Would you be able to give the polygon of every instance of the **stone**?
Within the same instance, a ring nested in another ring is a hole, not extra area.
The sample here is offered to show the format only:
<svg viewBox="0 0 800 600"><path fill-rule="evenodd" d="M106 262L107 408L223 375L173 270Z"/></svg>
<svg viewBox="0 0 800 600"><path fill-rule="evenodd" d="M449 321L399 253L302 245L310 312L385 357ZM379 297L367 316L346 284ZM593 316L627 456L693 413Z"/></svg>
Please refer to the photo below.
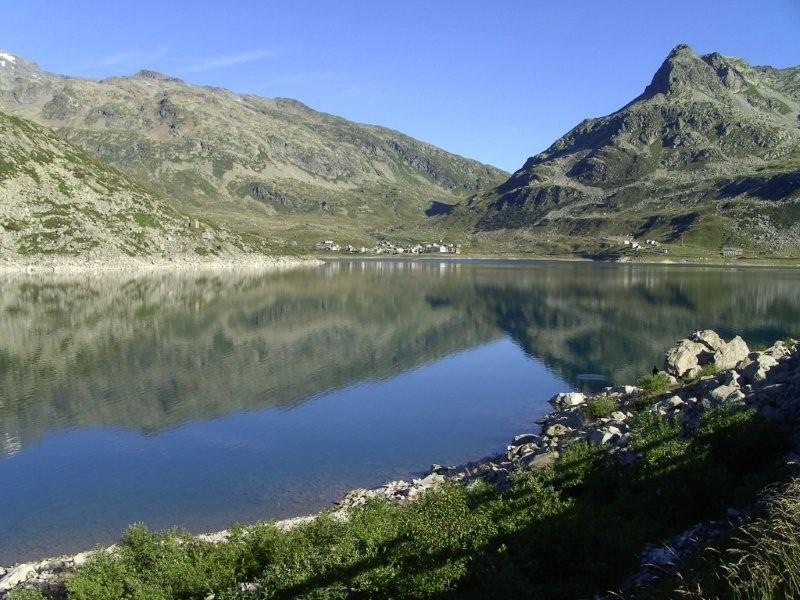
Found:
<svg viewBox="0 0 800 600"><path fill-rule="evenodd" d="M710 349L713 353L720 349L725 345L725 341L713 330L701 330L690 335L689 339L693 341L702 343Z"/></svg>
<svg viewBox="0 0 800 600"><path fill-rule="evenodd" d="M615 411L611 413L611 418L615 421L622 422L626 420L628 418L626 414L620 411Z"/></svg>
<svg viewBox="0 0 800 600"><path fill-rule="evenodd" d="M545 434L548 437L561 437L570 432L571 428L559 423L550 426L546 429Z"/></svg>
<svg viewBox="0 0 800 600"><path fill-rule="evenodd" d="M739 370L741 374L747 381L754 382L764 381L769 370L779 363L773 356L766 354L762 354L748 361L743 361L744 365Z"/></svg>
<svg viewBox="0 0 800 600"><path fill-rule="evenodd" d="M535 453L524 456L521 460L530 470L535 470L547 467L554 464L558 456L556 452L546 452L542 453Z"/></svg>
<svg viewBox="0 0 800 600"><path fill-rule="evenodd" d="M669 403L673 409L678 409L682 407L687 403L683 400L680 396L674 395L669 399Z"/></svg>
<svg viewBox="0 0 800 600"><path fill-rule="evenodd" d="M584 404L586 400L585 394L578 392L568 392L566 393L560 393L551 398L549 402L558 409L568 408L578 406Z"/></svg>
<svg viewBox="0 0 800 600"><path fill-rule="evenodd" d="M747 345L740 336L736 336L729 342L719 349L714 354L714 362L719 370L726 370L735 368L738 363L749 356L750 351Z"/></svg>
<svg viewBox="0 0 800 600"><path fill-rule="evenodd" d="M0 579L0 594L7 592L30 578L36 574L36 563L23 563L13 568Z"/></svg>
<svg viewBox="0 0 800 600"><path fill-rule="evenodd" d="M709 350L704 344L685 339L679 341L677 345L669 350L665 355L665 369L668 373L677 377L681 377L690 370L699 367L701 358L702 357L709 355Z"/></svg>
<svg viewBox="0 0 800 600"><path fill-rule="evenodd" d="M515 446L524 444L537 443L540 439L538 435L530 433L525 433L514 436L511 446Z"/></svg>
<svg viewBox="0 0 800 600"><path fill-rule="evenodd" d="M713 389L710 394L712 400L716 401L717 403L721 403L725 401L732 395L736 392L740 391L738 387L734 384L730 384L726 385L721 385Z"/></svg>

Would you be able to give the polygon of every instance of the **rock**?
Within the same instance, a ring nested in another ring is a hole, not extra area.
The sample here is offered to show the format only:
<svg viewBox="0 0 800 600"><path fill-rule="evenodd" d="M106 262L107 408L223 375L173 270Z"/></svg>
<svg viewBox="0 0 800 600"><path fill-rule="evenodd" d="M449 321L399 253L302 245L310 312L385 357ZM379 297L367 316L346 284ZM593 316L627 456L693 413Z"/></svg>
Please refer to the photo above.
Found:
<svg viewBox="0 0 800 600"><path fill-rule="evenodd" d="M578 392L569 392L565 393L560 393L551 398L549 402L558 409L569 408L584 404L586 400L585 394Z"/></svg>
<svg viewBox="0 0 800 600"><path fill-rule="evenodd" d="M739 371L746 380L752 382L757 382L764 381L769 370L779 363L773 356L766 354L762 354L753 359L748 359L740 363Z"/></svg>
<svg viewBox="0 0 800 600"><path fill-rule="evenodd" d="M520 434L514 437L511 445L514 446L533 443L537 443L540 441L540 437L538 435L530 433L523 433L525 434Z"/></svg>
<svg viewBox="0 0 800 600"><path fill-rule="evenodd" d="M719 370L726 370L735 368L739 362L748 357L750 351L747 345L740 336L736 336L729 342L719 349L714 354L714 361Z"/></svg>
<svg viewBox="0 0 800 600"><path fill-rule="evenodd" d="M620 411L615 411L611 413L611 417L614 421L623 422L627 419L627 415L624 413Z"/></svg>
<svg viewBox="0 0 800 600"><path fill-rule="evenodd" d="M711 354L707 346L701 343L692 341L688 339L678 341L678 345L668 351L665 355L665 370L669 373L680 378L690 370L696 368L702 363L701 360L707 361Z"/></svg>
<svg viewBox="0 0 800 600"><path fill-rule="evenodd" d="M521 458L522 463L528 468L532 470L536 470L550 466L554 464L558 456L556 452L546 452L540 453L529 454Z"/></svg>
<svg viewBox="0 0 800 600"><path fill-rule="evenodd" d="M7 592L30 578L36 574L36 563L23 563L13 568L0 579L0 594Z"/></svg>
<svg viewBox="0 0 800 600"><path fill-rule="evenodd" d="M740 392L738 386L732 383L727 385L721 385L713 389L710 394L711 398L718 403L721 403L725 401L732 395L736 392Z"/></svg>
<svg viewBox="0 0 800 600"><path fill-rule="evenodd" d="M249 594L253 595L258 594L262 590L262 586L259 583L253 582L239 584L239 589L240 593Z"/></svg>
<svg viewBox="0 0 800 600"><path fill-rule="evenodd" d="M588 435L588 441L593 445L603 445L617 441L621 438L621 433L619 429L615 427L613 427L606 429L599 429L591 430Z"/></svg>
<svg viewBox="0 0 800 600"><path fill-rule="evenodd" d="M702 370L700 366L696 366L688 370L684 375L686 378L691 379L695 379L700 376Z"/></svg>
<svg viewBox="0 0 800 600"><path fill-rule="evenodd" d="M670 405L674 409L678 409L684 406L685 402L680 396L674 395L669 400Z"/></svg>
<svg viewBox="0 0 800 600"><path fill-rule="evenodd" d="M713 352L720 350L725 345L725 341L713 330L702 330L696 332L689 336L690 340L704 344L707 348Z"/></svg>
<svg viewBox="0 0 800 600"><path fill-rule="evenodd" d="M560 423L555 424L550 426L546 429L545 434L548 437L561 437L573 430L572 429Z"/></svg>

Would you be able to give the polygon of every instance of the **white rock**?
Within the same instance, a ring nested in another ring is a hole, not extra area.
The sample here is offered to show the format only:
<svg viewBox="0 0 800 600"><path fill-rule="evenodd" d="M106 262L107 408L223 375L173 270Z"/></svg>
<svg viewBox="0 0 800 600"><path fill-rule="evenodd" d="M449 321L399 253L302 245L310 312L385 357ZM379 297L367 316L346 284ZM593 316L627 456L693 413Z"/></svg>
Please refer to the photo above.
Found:
<svg viewBox="0 0 800 600"><path fill-rule="evenodd" d="M569 392L565 393L556 394L553 398L550 399L550 403L557 408L568 408L584 404L586 400L585 394L578 392Z"/></svg>
<svg viewBox="0 0 800 600"><path fill-rule="evenodd" d="M0 580L0 593L7 592L36 574L36 563L23 563L13 568L4 576Z"/></svg>
<svg viewBox="0 0 800 600"><path fill-rule="evenodd" d="M738 363L747 357L750 353L748 346L740 336L736 336L729 342L719 349L714 354L714 362L719 370L734 369Z"/></svg>
<svg viewBox="0 0 800 600"><path fill-rule="evenodd" d="M665 367L667 372L678 377L682 376L690 370L699 366L701 357L706 354L710 354L708 347L700 342L695 342L688 339L679 340L678 345L668 350L665 356Z"/></svg>
<svg viewBox="0 0 800 600"><path fill-rule="evenodd" d="M707 346L711 350L715 352L725 346L725 342L714 330L702 330L694 333L689 337L693 341L700 342Z"/></svg>

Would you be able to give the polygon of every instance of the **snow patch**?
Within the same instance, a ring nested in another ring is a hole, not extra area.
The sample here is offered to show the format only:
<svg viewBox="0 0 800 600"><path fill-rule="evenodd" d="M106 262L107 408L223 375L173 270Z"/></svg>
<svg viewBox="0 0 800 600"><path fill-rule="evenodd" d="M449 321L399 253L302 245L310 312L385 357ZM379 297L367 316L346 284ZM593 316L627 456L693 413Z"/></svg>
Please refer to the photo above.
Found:
<svg viewBox="0 0 800 600"><path fill-rule="evenodd" d="M16 61L16 57L12 55L5 53L0 52L0 67L5 67L7 62L12 64Z"/></svg>

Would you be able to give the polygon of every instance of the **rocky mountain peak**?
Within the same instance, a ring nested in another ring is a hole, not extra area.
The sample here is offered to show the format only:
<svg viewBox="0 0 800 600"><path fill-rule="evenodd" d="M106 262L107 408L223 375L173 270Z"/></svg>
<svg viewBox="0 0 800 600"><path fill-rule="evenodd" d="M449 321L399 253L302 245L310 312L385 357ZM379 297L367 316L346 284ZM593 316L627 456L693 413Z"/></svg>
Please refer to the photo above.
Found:
<svg viewBox="0 0 800 600"><path fill-rule="evenodd" d="M133 78L169 82L183 83L182 79L172 76L170 76L154 70L142 69L137 72L132 76Z"/></svg>
<svg viewBox="0 0 800 600"><path fill-rule="evenodd" d="M691 89L705 89L718 83L716 74L709 64L698 55L686 44L679 44L669 54L655 74L651 82L645 89L644 96L651 97L660 94L667 96Z"/></svg>

